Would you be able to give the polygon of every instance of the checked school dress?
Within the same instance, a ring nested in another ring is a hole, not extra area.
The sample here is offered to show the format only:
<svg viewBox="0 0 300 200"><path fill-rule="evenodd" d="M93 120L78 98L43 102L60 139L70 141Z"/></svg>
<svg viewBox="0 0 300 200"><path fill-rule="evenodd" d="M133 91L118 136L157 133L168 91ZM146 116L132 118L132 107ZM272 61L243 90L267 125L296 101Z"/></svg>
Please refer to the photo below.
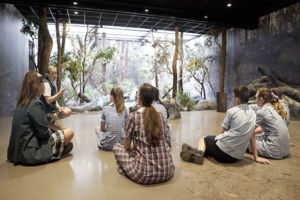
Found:
<svg viewBox="0 0 300 200"><path fill-rule="evenodd" d="M119 173L126 176L130 179L140 184L153 184L165 182L171 179L174 175L174 167L170 149L166 141L165 136L164 129L161 140L157 144L153 145L148 145L146 135L144 131L144 125L143 119L142 112L144 108L142 108L137 111L133 113L131 113L126 123L125 130L125 137L133 142L134 150L126 151L122 144L115 144L113 149L117 164ZM161 117L162 120L162 114Z"/></svg>

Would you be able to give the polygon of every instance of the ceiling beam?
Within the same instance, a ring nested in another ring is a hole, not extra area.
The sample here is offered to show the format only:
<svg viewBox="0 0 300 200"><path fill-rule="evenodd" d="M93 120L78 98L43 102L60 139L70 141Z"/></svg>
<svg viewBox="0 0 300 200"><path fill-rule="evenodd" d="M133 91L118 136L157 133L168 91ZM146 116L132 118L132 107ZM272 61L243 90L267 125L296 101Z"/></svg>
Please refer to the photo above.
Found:
<svg viewBox="0 0 300 200"><path fill-rule="evenodd" d="M148 17L146 17L144 21L138 26L140 28L148 19Z"/></svg>
<svg viewBox="0 0 300 200"><path fill-rule="evenodd" d="M67 13L69 21L70 24L71 22L71 21L68 9L67 8Z"/></svg>
<svg viewBox="0 0 300 200"><path fill-rule="evenodd" d="M175 23L175 21L172 21L172 22L162 29L163 30L165 30L169 27Z"/></svg>
<svg viewBox="0 0 300 200"><path fill-rule="evenodd" d="M118 17L118 14L116 14L116 16L112 24L113 27Z"/></svg>
<svg viewBox="0 0 300 200"><path fill-rule="evenodd" d="M134 17L134 16L133 14L126 24L125 27L127 27L130 23Z"/></svg>
<svg viewBox="0 0 300 200"><path fill-rule="evenodd" d="M56 21L52 12L50 8L48 7L50 13L54 21L55 23Z"/></svg>
<svg viewBox="0 0 300 200"><path fill-rule="evenodd" d="M161 18L158 22L153 25L150 29L152 29L160 23L163 19Z"/></svg>
<svg viewBox="0 0 300 200"><path fill-rule="evenodd" d="M98 22L98 26L101 25L102 13L103 12L100 12L99 21Z"/></svg>
<svg viewBox="0 0 300 200"><path fill-rule="evenodd" d="M190 31L200 26L201 25L204 27L202 23L199 23L199 24L185 31L186 32Z"/></svg>

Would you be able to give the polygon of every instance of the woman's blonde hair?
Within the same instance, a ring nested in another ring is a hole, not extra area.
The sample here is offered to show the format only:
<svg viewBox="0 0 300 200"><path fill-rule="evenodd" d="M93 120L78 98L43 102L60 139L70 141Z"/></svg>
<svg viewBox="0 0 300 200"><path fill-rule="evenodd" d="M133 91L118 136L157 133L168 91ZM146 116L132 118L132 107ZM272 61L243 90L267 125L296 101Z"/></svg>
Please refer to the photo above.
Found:
<svg viewBox="0 0 300 200"><path fill-rule="evenodd" d="M116 106L116 110L119 115L123 113L125 109L124 102L124 97L123 92L121 88L113 88L110 93L110 94L113 98L114 102Z"/></svg>
<svg viewBox="0 0 300 200"><path fill-rule="evenodd" d="M34 71L30 71L28 72L27 72L24 78L20 95L18 99L17 106L20 105L24 107L28 106L32 99L33 99L38 96L41 91L41 84L43 84L43 80L41 75L38 73Z"/></svg>
<svg viewBox="0 0 300 200"><path fill-rule="evenodd" d="M47 77L49 73L54 70L57 71L57 68L54 66L50 66L47 68L46 75Z"/></svg>
<svg viewBox="0 0 300 200"><path fill-rule="evenodd" d="M158 143L161 138L163 132L162 131L162 123L160 114L158 113L152 105L152 103L155 98L155 92L152 85L145 83L140 86L139 91L139 96L143 107L145 107L143 114L144 129L147 139L148 144L152 145Z"/></svg>
<svg viewBox="0 0 300 200"><path fill-rule="evenodd" d="M286 120L287 116L287 113L283 108L279 101L279 96L277 95L268 88L262 88L258 90L258 98L261 97L264 99L264 103L271 103L274 108L282 118Z"/></svg>

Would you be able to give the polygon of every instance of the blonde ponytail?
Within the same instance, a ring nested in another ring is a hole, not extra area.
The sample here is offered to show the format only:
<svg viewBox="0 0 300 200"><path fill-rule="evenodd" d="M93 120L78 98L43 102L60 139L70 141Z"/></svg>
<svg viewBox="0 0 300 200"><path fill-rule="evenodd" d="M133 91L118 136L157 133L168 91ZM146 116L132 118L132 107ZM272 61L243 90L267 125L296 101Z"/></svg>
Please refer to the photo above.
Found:
<svg viewBox="0 0 300 200"><path fill-rule="evenodd" d="M282 105L277 101L273 102L272 101L272 105L274 108L283 119L286 120L287 118L287 112L284 110Z"/></svg>

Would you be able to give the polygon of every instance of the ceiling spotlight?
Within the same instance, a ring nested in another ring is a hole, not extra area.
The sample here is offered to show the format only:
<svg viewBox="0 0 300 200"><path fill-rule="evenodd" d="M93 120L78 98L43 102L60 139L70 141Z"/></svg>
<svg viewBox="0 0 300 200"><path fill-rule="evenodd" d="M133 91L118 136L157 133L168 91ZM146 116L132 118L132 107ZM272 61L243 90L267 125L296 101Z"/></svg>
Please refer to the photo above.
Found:
<svg viewBox="0 0 300 200"><path fill-rule="evenodd" d="M77 5L79 3L77 2L73 2L73 5Z"/></svg>
<svg viewBox="0 0 300 200"><path fill-rule="evenodd" d="M73 13L77 15L79 13L76 11Z"/></svg>
<svg viewBox="0 0 300 200"><path fill-rule="evenodd" d="M203 17L206 19L209 17L206 15Z"/></svg>
<svg viewBox="0 0 300 200"><path fill-rule="evenodd" d="M227 2L227 7L231 7L232 5L233 4L229 2L228 4Z"/></svg>
<svg viewBox="0 0 300 200"><path fill-rule="evenodd" d="M145 9L145 12L149 12L149 10L147 9Z"/></svg>

